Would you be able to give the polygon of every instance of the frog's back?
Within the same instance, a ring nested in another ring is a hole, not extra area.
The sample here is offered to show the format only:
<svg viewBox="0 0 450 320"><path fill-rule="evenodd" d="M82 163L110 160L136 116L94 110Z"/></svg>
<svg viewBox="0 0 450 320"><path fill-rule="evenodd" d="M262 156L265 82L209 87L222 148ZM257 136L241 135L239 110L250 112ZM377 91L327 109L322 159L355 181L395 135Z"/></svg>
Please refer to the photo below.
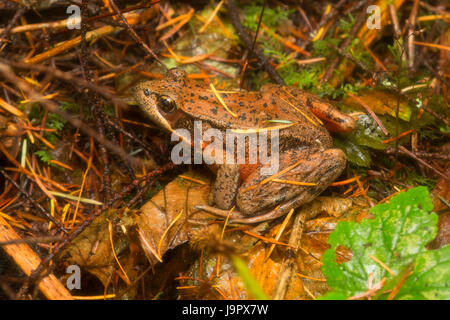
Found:
<svg viewBox="0 0 450 320"><path fill-rule="evenodd" d="M326 129L311 111L297 100L274 91L217 91L228 110L222 105L217 97L209 87L198 82L191 81L190 90L185 92L183 104L185 111L199 119L209 122L213 127L223 129L248 129L274 127L294 123L294 125L280 130L280 137L299 141L302 145L321 145L326 148L332 146L332 140Z"/></svg>

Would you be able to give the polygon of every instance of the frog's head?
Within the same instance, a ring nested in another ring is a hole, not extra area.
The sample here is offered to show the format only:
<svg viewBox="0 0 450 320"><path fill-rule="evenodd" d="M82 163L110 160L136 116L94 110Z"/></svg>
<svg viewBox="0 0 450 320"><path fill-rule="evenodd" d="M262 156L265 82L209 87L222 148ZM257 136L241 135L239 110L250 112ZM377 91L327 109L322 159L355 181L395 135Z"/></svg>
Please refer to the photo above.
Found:
<svg viewBox="0 0 450 320"><path fill-rule="evenodd" d="M142 81L133 88L134 98L139 105L154 122L161 127L166 129L172 131L174 122L175 123L180 115L180 109L183 103L182 96L182 92L186 79L186 74L184 70L178 68L174 68L169 70L166 78L159 80Z"/></svg>

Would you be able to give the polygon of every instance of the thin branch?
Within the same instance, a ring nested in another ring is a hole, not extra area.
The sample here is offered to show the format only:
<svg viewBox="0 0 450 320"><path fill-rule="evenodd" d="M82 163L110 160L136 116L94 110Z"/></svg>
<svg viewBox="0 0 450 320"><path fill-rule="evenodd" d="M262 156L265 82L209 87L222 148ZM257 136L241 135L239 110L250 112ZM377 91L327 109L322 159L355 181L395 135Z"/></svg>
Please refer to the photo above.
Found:
<svg viewBox="0 0 450 320"><path fill-rule="evenodd" d="M408 44L408 54L409 52L408 66L411 70L414 66L414 48L415 30L416 20L418 9L419 0L414 0L413 9L412 7L411 13L409 17L409 22L407 38Z"/></svg>
<svg viewBox="0 0 450 320"><path fill-rule="evenodd" d="M163 67L166 71L169 71L168 67L164 64L154 52L154 51L147 46L147 45L139 36L131 26L121 12L117 6L114 0L110 0L109 2L120 18L127 27L128 30L131 35L135 40L137 42Z"/></svg>
<svg viewBox="0 0 450 320"><path fill-rule="evenodd" d="M67 234L68 232L61 223L57 220L38 202L30 195L24 190L22 188L16 181L9 176L3 168L4 167L0 167L0 173L21 193L44 215L47 219L51 221L62 231Z"/></svg>
<svg viewBox="0 0 450 320"><path fill-rule="evenodd" d="M399 145L398 150L398 151L410 157L439 175L448 181L450 181L450 177L438 170L419 157L415 154L404 147ZM395 149L393 148L388 148L385 153L391 154L395 153Z"/></svg>
<svg viewBox="0 0 450 320"><path fill-rule="evenodd" d="M135 164L139 164L140 160L128 155L123 149L109 141L102 135L82 122L79 118L71 115L62 110L53 102L47 99L44 99L42 95L36 91L33 87L14 74L11 68L7 64L0 63L0 73L4 75L4 77L13 83L24 92L27 93L30 99L36 101L41 102L44 107L49 111L54 113L60 116L74 126L82 131L87 135L94 138L99 143L107 148L124 160Z"/></svg>
<svg viewBox="0 0 450 320"><path fill-rule="evenodd" d="M248 50L251 50L252 46L252 41L250 37L244 28L240 20L238 10L235 4L234 0L228 0L226 2L231 20L236 32L241 39L244 43ZM278 84L285 85L284 81L277 72L268 61L264 55L260 48L256 47L254 51L259 61L263 64L264 68L271 78Z"/></svg>
<svg viewBox="0 0 450 320"><path fill-rule="evenodd" d="M18 19L20 19L26 11L26 8L22 7L21 8L17 10L15 14L11 20L8 24L7 27L2 30L0 30L0 41L3 36L7 37L9 33L16 23L17 23Z"/></svg>
<svg viewBox="0 0 450 320"><path fill-rule="evenodd" d="M115 197L98 209L85 220L71 233L64 239L54 247L53 251L41 261L40 265L34 270L23 287L23 291L27 291L31 284L42 276L42 272L46 269L50 262L56 256L74 239L79 235L102 213L109 209L112 205L126 196L143 182L153 179L174 168L175 164L171 162L157 170L148 173L140 178L135 180L125 187L123 188L121 192L117 193Z"/></svg>

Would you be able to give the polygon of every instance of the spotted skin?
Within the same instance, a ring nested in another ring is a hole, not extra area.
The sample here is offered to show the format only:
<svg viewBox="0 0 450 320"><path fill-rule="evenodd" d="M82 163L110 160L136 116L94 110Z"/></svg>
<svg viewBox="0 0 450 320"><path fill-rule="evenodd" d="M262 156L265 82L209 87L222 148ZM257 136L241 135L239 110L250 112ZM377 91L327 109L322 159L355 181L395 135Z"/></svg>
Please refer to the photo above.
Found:
<svg viewBox="0 0 450 320"><path fill-rule="evenodd" d="M212 189L212 197L215 207L219 210L229 210L233 205L237 205L238 214L245 217L266 216L277 206L284 208L296 207L310 201L324 190L345 168L346 161L344 153L338 149L332 149L332 139L328 131L352 131L356 122L350 117L334 108L330 103L311 94L296 88L270 84L264 85L260 91L247 92L241 91L219 93L226 106L237 116L235 117L220 103L208 85L188 79L182 69L172 69L165 79L141 82L133 90L137 102L150 118L161 127L170 131L181 127L191 129L194 121L202 121L203 132L209 128L219 129L224 135L226 129L246 129L265 128L280 125L276 120L288 121L296 124L279 131L279 171L289 167L295 163L299 164L278 179L315 183L315 186L302 186L272 182L263 185L259 184L267 177L261 174L262 164L220 165L210 166L218 173ZM168 101L175 104L176 108L167 112L160 106L167 105ZM277 210L276 215L284 214Z"/></svg>

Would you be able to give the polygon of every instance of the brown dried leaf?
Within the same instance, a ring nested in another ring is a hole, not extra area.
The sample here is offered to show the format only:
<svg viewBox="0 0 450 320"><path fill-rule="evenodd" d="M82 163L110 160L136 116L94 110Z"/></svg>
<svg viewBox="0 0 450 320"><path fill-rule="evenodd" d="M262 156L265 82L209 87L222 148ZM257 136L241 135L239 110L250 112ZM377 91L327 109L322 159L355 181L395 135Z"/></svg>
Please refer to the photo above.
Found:
<svg viewBox="0 0 450 320"><path fill-rule="evenodd" d="M394 117L396 116L397 100L397 96L393 93L387 91L374 89L360 91L357 97L366 103L375 113L381 115L388 114ZM409 121L411 116L411 110L408 104L408 102L401 98L399 106L399 118L405 121ZM349 96L344 101L344 103L356 109L360 109L364 110L363 108L359 103Z"/></svg>
<svg viewBox="0 0 450 320"><path fill-rule="evenodd" d="M65 251L61 255L68 263L77 265L95 276L106 286L110 280L116 269L119 269L117 263L114 258L111 246L110 238L110 234L108 230L108 221L117 221L119 216L117 209L104 212L91 223L79 236L75 238ZM116 254L118 257L123 250L128 247L128 239L121 232L117 232L120 228L113 228L114 231L113 238ZM130 279L131 280L137 276L136 272L133 268L132 261L127 256L119 258L122 266ZM127 227L127 225L133 222L123 222L127 220L122 218L119 223Z"/></svg>
<svg viewBox="0 0 450 320"><path fill-rule="evenodd" d="M301 241L301 247L297 252L295 259L296 264L284 299L311 299L327 292L327 286L321 271L321 256L328 247L326 242L329 234L334 228L338 221L344 219L356 219L361 208L368 205L364 199L350 199L320 197L303 208L309 215L326 214L330 216L314 219L306 222ZM253 244L244 255L247 260L251 272L269 297L272 297L279 283L279 278L286 252L287 247L279 245L274 250L269 259L265 259L270 248L270 244L262 241L255 242L255 238L245 235L240 231L225 233L224 240L238 247L247 239L253 238ZM220 271L219 276L214 278L213 283L215 287L210 286L210 292L205 293L201 296L193 295L197 287L181 292L183 298L211 298L215 293L215 298L242 299L250 298L239 277L227 257L221 256L220 261ZM205 249L202 258L191 269L189 277L205 280L205 282L188 281L182 284L204 286L216 266L218 255ZM258 232L265 237L274 239L283 220L279 220L267 233ZM279 241L287 243L292 229L292 223ZM342 252L342 259L348 259L349 252ZM356 201L357 205L352 206L352 202ZM258 226L251 231L257 232ZM261 224L259 228L266 229Z"/></svg>
<svg viewBox="0 0 450 320"><path fill-rule="evenodd" d="M194 209L194 205L207 204L210 187L210 182L209 177L201 173L187 173L183 175L205 182L201 184L179 177L168 184L157 194L140 209L141 213L136 221L140 240L147 257L152 264L156 264L164 255L166 251L174 248L188 241L192 233L196 230L205 226L210 215ZM181 211L181 214L177 221L172 225L171 224ZM159 244L164 234L161 245Z"/></svg>

